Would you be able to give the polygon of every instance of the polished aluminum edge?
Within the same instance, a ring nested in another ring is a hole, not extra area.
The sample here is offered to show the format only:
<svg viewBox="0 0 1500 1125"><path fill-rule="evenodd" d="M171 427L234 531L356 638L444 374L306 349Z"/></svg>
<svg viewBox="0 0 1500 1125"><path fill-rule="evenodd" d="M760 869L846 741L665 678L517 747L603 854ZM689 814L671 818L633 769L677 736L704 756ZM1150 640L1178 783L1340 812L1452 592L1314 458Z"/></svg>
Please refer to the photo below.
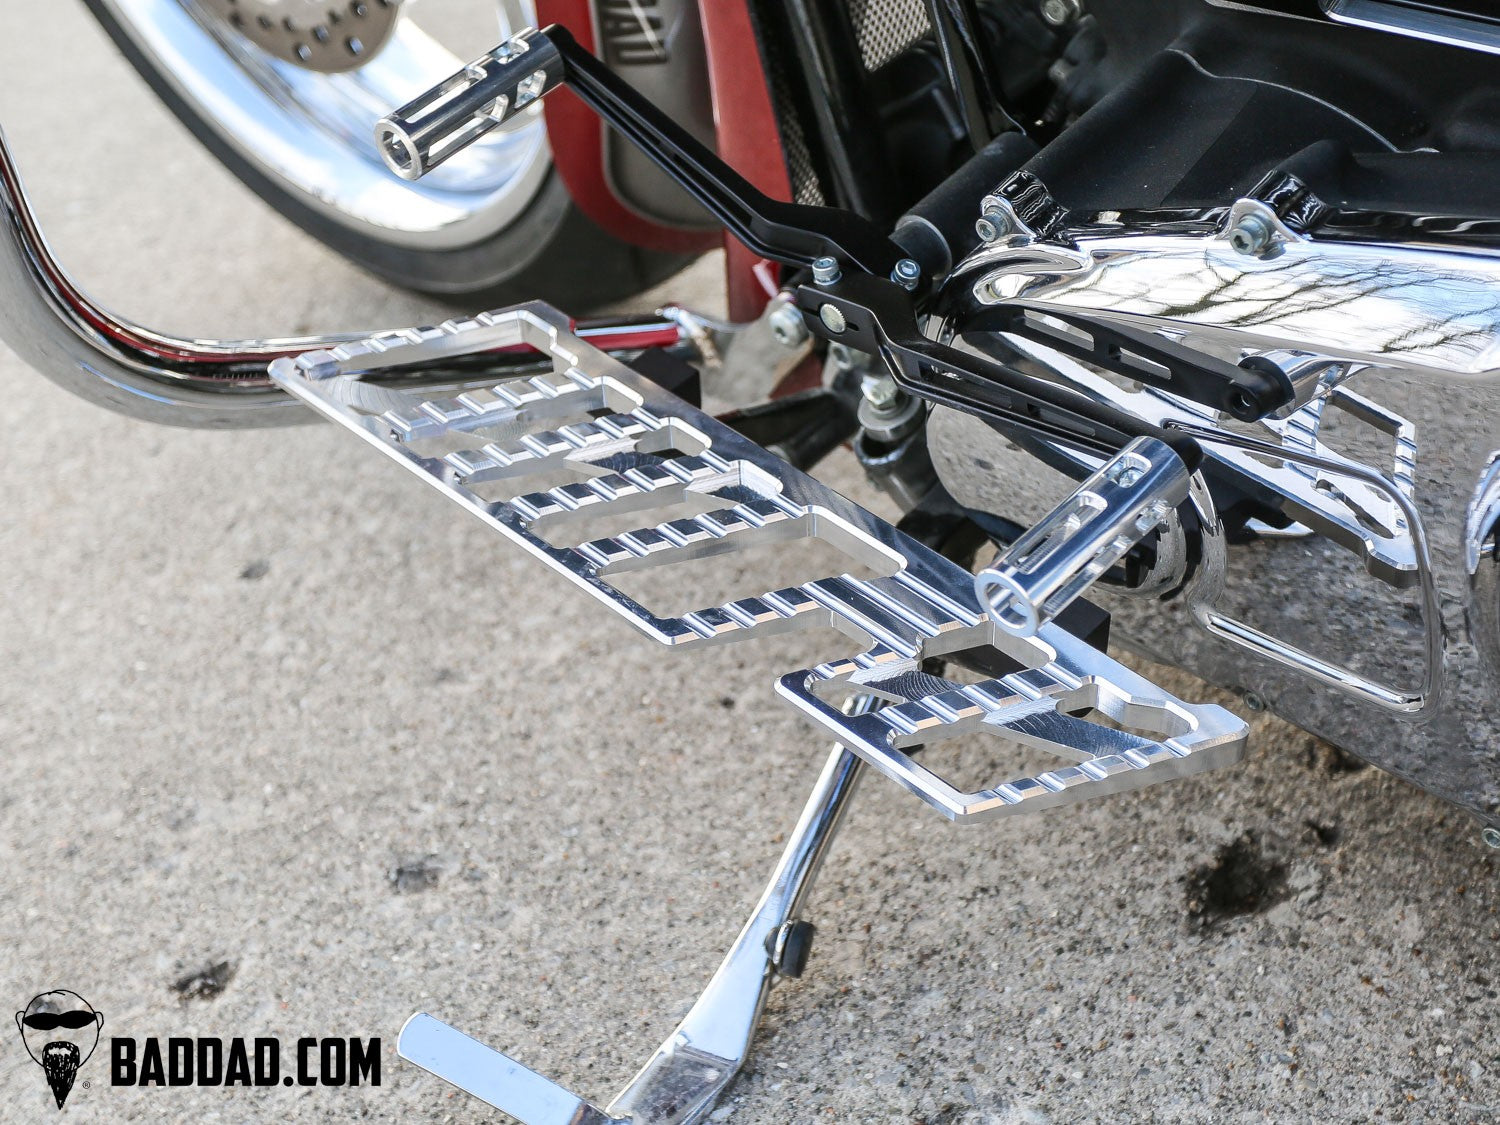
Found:
<svg viewBox="0 0 1500 1125"><path fill-rule="evenodd" d="M1048 808L1225 765L1242 756L1247 726L1221 707L1187 704L1053 624L1027 639L1008 636L987 617L966 571L570 334L560 313L532 304L275 361L270 371L277 383L325 416L345 426L663 644L674 646L726 643L756 635L830 626L871 645L863 654L783 676L779 691L839 742L950 818L973 820ZM803 538L822 540L882 576L866 580L843 573L673 617L661 617L611 584L617 574ZM554 360L554 373L445 399L370 385L363 377L388 365L525 343ZM958 789L906 753L913 745L980 730L1078 763L971 792ZM588 525L605 516L648 511L686 500L723 505L699 515L599 538L588 539ZM1021 669L976 684L962 685L922 672L926 658L965 656ZM528 477L562 470L576 474L575 482L505 500L488 500L477 489L497 484L523 488ZM831 701L851 694L874 695L880 704L869 715L849 716ZM1155 738L1089 720L1093 711ZM451 448L468 434L474 448Z"/></svg>
<svg viewBox="0 0 1500 1125"><path fill-rule="evenodd" d="M1389 3L1382 0L1321 0L1321 6L1331 19L1353 25L1391 32L1445 45L1464 47L1500 55L1500 27L1492 21L1442 9L1438 6L1420 7L1405 3Z"/></svg>

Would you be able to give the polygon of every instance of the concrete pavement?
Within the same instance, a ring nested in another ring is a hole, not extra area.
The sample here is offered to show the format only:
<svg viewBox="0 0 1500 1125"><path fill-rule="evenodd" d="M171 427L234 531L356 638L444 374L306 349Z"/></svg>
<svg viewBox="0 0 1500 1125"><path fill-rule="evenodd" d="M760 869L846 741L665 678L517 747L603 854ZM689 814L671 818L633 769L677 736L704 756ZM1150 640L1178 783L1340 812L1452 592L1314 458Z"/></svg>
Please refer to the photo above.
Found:
<svg viewBox="0 0 1500 1125"><path fill-rule="evenodd" d="M775 676L808 660L806 637L679 657L660 652L329 426L221 435L154 428L83 406L0 351L6 425L0 469L0 756L0 1008L52 987L74 988L105 1013L104 1036L383 1036L387 1050L379 1089L112 1089L102 1057L89 1062L65 1112L88 1121L489 1121L489 1114L394 1057L394 1036L408 1013L424 1008L598 1100L620 1087L692 1001L751 905L825 751L771 690ZM879 778L868 779L808 911L820 929L808 976L775 990L753 1064L726 1101L735 1122L1474 1122L1500 1120L1498 865L1467 818L1273 720L1258 720L1251 760L1235 770L1034 819L956 830ZM427 322L452 310L372 281L284 224L217 167L160 107L75 2L11 0L0 9L0 114L63 262L107 302L150 325L208 335L270 335ZM51 1095L14 1034L0 1027L0 1123L51 1120ZM667 288L675 297L712 303L712 265ZM827 478L874 504L852 466L838 457ZM1239 704L1171 673L1174 692ZM765 572L734 578L764 589Z"/></svg>

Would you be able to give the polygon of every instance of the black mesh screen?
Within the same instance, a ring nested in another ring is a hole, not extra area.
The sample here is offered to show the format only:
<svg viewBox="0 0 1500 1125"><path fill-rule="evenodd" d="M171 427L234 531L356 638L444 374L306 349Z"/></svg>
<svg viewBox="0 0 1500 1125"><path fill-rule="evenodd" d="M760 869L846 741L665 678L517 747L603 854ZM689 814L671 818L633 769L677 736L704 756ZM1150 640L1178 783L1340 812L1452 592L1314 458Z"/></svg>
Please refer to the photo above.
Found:
<svg viewBox="0 0 1500 1125"><path fill-rule="evenodd" d="M920 0L852 0L850 7L851 18L856 30L865 67L873 71L905 49L930 29L925 4Z"/></svg>
<svg viewBox="0 0 1500 1125"><path fill-rule="evenodd" d="M892 59L929 31L930 27L924 0L847 0L865 69L873 71ZM775 111L779 121L795 202L820 205L828 202L810 154L803 124L788 95L782 67L789 64L769 51L766 62Z"/></svg>
<svg viewBox="0 0 1500 1125"><path fill-rule="evenodd" d="M785 153L794 202L819 206L827 202L812 162L805 132L788 92L784 70L785 62L774 53L769 53L765 59L768 80Z"/></svg>
<svg viewBox="0 0 1500 1125"><path fill-rule="evenodd" d="M826 200L814 169L804 133L799 125L794 122L790 127L783 130L783 138L794 199L798 203L822 205Z"/></svg>

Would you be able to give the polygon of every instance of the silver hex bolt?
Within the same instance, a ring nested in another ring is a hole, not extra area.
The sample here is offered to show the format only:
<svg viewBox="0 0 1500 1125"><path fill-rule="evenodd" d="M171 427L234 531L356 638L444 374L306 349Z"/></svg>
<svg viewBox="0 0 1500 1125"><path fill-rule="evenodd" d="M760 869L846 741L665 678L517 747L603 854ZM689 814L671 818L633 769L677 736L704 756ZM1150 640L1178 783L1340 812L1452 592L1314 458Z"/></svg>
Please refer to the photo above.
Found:
<svg viewBox="0 0 1500 1125"><path fill-rule="evenodd" d="M914 260L910 258L902 258L895 265L891 274L891 280L909 291L916 289L921 279L922 273L920 265Z"/></svg>
<svg viewBox="0 0 1500 1125"><path fill-rule="evenodd" d="M863 375L861 382L861 393L865 400L878 411L889 412L901 402L904 393L891 376L884 372L874 372Z"/></svg>
<svg viewBox="0 0 1500 1125"><path fill-rule="evenodd" d="M1013 225L1009 215L1000 208L992 207L984 212L975 224L975 231L985 243L992 243L1011 233Z"/></svg>
<svg viewBox="0 0 1500 1125"><path fill-rule="evenodd" d="M1241 255L1258 256L1272 247L1276 232L1271 222L1263 216L1255 213L1248 213L1240 216L1229 232L1228 239L1231 248Z"/></svg>
<svg viewBox="0 0 1500 1125"><path fill-rule="evenodd" d="M831 256L822 256L814 259L811 265L813 277L816 284L826 286L837 283L842 276L840 267L837 259Z"/></svg>
<svg viewBox="0 0 1500 1125"><path fill-rule="evenodd" d="M797 348L808 339L810 334L800 311L794 306L788 303L782 303L766 319L773 338L783 347L789 350Z"/></svg>
<svg viewBox="0 0 1500 1125"><path fill-rule="evenodd" d="M1080 0L1044 0L1041 9L1041 14L1045 22L1054 27L1063 27L1075 21L1082 14L1082 5Z"/></svg>

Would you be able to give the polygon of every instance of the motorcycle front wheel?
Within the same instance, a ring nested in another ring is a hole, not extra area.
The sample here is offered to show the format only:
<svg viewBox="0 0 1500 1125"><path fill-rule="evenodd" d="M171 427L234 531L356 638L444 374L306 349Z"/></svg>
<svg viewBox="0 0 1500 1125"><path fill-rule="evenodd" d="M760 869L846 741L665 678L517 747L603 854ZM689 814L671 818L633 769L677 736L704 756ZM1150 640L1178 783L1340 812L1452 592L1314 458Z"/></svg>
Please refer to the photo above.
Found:
<svg viewBox="0 0 1500 1125"><path fill-rule="evenodd" d="M684 266L687 258L634 247L606 233L578 210L552 166L550 140L539 112L521 117L476 144L418 183L409 183L388 171L375 148L373 122L460 68L462 62L396 0L85 0L86 5L130 62L177 117L234 175L286 218L357 264L402 287L499 305L540 297L576 312L638 293ZM490 0L493 31L477 53L535 17L515 0Z"/></svg>

